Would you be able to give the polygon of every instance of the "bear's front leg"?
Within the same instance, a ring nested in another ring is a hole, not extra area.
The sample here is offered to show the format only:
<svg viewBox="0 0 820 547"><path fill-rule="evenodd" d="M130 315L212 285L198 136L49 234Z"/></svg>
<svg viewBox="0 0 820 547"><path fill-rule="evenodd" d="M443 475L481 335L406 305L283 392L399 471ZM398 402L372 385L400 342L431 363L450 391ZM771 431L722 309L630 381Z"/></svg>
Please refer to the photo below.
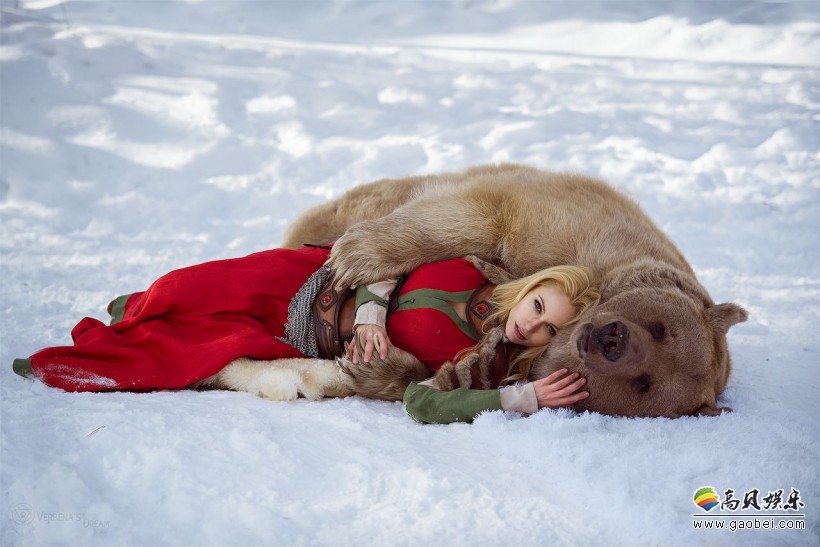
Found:
<svg viewBox="0 0 820 547"><path fill-rule="evenodd" d="M337 286L356 286L401 276L423 264L471 254L475 254L495 258L497 254L498 238L497 228L470 198L456 194L417 199L382 218L361 222L351 227L333 246L328 264L335 270L335 282Z"/></svg>

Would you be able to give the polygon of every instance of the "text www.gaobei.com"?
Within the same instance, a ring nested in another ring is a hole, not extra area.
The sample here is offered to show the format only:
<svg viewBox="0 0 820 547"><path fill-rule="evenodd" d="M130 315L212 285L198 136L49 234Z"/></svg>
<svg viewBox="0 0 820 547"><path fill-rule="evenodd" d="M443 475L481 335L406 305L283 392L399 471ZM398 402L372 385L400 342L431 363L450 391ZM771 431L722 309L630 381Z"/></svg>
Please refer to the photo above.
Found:
<svg viewBox="0 0 820 547"><path fill-rule="evenodd" d="M733 532L740 530L758 529L761 530L805 530L805 520L799 519L782 519L757 517L745 518L735 517L726 520L718 519L694 519L692 524L694 529L706 529L729 530Z"/></svg>

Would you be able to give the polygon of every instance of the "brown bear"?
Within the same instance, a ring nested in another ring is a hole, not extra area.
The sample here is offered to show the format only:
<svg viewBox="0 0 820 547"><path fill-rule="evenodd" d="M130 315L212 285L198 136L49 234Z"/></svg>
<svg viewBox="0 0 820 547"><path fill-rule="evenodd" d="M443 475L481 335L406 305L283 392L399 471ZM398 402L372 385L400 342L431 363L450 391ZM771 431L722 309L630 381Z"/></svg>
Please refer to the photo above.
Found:
<svg viewBox="0 0 820 547"><path fill-rule="evenodd" d="M573 327L561 330L532 370L531 379L543 378L562 367L585 375L590 396L576 405L576 409L626 416L652 416L715 415L721 412L716 401L726 386L731 368L726 338L729 327L746 319L747 313L735 303L715 304L677 248L632 200L605 183L585 176L550 173L519 164L474 167L463 172L380 181L354 188L336 200L312 208L297 219L287 233L284 247L335 242L330 262L336 272L336 284L350 286L395 277L427 262L473 254L501 266L515 276L523 276L553 265L572 264L590 267L602 292L601 304L587 311Z"/></svg>

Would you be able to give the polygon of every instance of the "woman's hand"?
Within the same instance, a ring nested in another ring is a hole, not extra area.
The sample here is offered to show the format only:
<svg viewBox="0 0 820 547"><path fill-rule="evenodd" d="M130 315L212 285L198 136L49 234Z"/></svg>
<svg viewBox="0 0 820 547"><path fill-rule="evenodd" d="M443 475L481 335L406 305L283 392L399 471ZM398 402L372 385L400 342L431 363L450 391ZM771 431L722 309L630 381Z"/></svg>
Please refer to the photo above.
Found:
<svg viewBox="0 0 820 547"><path fill-rule="evenodd" d="M566 376L565 378L560 378L568 372L567 369L561 369L542 379L534 381L533 385L535 389L538 408L553 408L570 406L590 395L588 391L577 391L586 383L586 379L581 377L577 372Z"/></svg>
<svg viewBox="0 0 820 547"><path fill-rule="evenodd" d="M364 347L363 362L369 362L375 349L381 359L386 359L391 344L384 327L373 324L362 324L355 327L354 340L350 345L347 357L355 364L359 364L360 360L359 353L359 349L360 345Z"/></svg>

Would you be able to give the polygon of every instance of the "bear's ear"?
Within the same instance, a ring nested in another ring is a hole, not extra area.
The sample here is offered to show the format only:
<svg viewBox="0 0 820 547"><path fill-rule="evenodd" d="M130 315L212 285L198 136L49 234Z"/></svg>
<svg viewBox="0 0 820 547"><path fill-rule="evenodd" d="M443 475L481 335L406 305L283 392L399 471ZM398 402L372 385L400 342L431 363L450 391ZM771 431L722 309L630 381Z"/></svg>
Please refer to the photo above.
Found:
<svg viewBox="0 0 820 547"><path fill-rule="evenodd" d="M693 413L694 416L704 416L715 417L720 415L724 412L732 412L732 409L729 407L718 407L714 405L709 404L705 404L702 406Z"/></svg>
<svg viewBox="0 0 820 547"><path fill-rule="evenodd" d="M745 309L733 303L723 303L712 306L706 310L707 319L714 330L725 334L733 325L747 320L748 314Z"/></svg>

